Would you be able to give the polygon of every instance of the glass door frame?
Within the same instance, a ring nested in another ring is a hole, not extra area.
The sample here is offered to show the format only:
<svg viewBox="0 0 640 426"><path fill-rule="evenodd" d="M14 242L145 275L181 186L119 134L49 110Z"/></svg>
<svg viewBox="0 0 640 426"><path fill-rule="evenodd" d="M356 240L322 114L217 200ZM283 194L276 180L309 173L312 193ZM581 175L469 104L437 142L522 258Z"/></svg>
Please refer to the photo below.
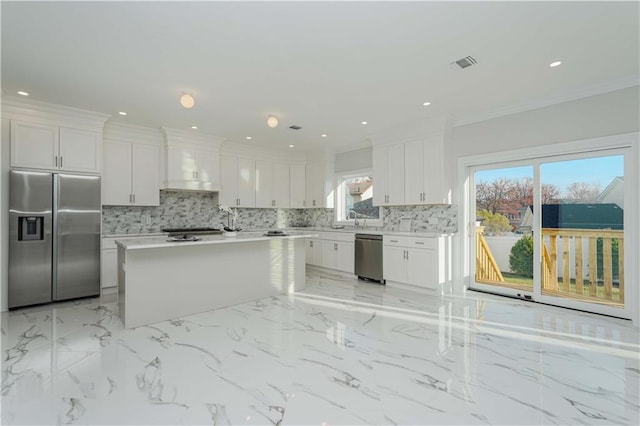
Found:
<svg viewBox="0 0 640 426"><path fill-rule="evenodd" d="M466 237L461 245L463 265L463 275L466 279L466 288L518 297L530 297L537 302L624 318L633 319L636 326L640 325L640 291L638 265L639 252L638 248L640 203L637 189L640 185L638 171L640 164L640 156L638 150L639 132L620 135L537 147L491 154L479 155L459 158L459 179L461 191L460 229ZM540 167L543 163L595 157L609 155L624 155L624 195L625 199L624 220L624 238L625 288L625 303L623 309L594 303L581 302L543 294L541 290L541 248L541 217L538 213L534 218L534 286L531 292L479 283L475 282L475 220L476 208L474 173L479 170L529 165L533 166L534 178L534 204L539 204L541 187Z"/></svg>

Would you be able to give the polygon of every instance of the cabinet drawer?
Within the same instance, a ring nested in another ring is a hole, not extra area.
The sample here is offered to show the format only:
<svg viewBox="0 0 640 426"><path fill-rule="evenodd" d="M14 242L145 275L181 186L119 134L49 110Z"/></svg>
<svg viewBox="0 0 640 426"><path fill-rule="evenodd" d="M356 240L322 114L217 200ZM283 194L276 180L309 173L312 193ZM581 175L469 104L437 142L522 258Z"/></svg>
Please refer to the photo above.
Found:
<svg viewBox="0 0 640 426"><path fill-rule="evenodd" d="M355 234L350 232L332 232L322 232L321 236L323 240L335 241L353 242L355 238Z"/></svg>
<svg viewBox="0 0 640 426"><path fill-rule="evenodd" d="M410 245L409 241L413 238L397 236L384 236L383 239L383 244L389 246L399 246L406 247Z"/></svg>
<svg viewBox="0 0 640 426"><path fill-rule="evenodd" d="M421 249L437 249L437 238L431 238L396 236L384 236L383 244L387 246L394 246Z"/></svg>
<svg viewBox="0 0 640 426"><path fill-rule="evenodd" d="M437 238L409 238L408 240L409 246L413 248L436 249L437 247Z"/></svg>

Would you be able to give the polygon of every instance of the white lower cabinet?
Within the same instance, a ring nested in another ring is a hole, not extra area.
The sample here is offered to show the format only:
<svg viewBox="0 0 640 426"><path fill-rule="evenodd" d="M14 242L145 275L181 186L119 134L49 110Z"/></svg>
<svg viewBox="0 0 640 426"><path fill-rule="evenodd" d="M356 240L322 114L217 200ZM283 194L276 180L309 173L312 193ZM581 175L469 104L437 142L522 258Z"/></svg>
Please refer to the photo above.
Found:
<svg viewBox="0 0 640 426"><path fill-rule="evenodd" d="M117 287L117 247L115 243L116 238L110 238L102 238L101 263L101 288Z"/></svg>
<svg viewBox="0 0 640 426"><path fill-rule="evenodd" d="M395 282L424 288L437 290L442 281L443 271L443 266L440 261L441 257L440 238L422 238L385 236L383 240L383 265L384 277L387 282Z"/></svg>
<svg viewBox="0 0 640 426"><path fill-rule="evenodd" d="M329 269L337 270L353 274L354 272L354 243L330 240L322 240L322 266Z"/></svg>
<svg viewBox="0 0 640 426"><path fill-rule="evenodd" d="M307 239L306 250L306 263L310 265L319 266L353 274L354 270L355 254L354 233L346 232L323 232L319 238Z"/></svg>
<svg viewBox="0 0 640 426"><path fill-rule="evenodd" d="M322 266L322 253L323 247L322 240L318 238L314 238L306 240L306 249L305 253L306 259L306 263L310 265L317 266Z"/></svg>

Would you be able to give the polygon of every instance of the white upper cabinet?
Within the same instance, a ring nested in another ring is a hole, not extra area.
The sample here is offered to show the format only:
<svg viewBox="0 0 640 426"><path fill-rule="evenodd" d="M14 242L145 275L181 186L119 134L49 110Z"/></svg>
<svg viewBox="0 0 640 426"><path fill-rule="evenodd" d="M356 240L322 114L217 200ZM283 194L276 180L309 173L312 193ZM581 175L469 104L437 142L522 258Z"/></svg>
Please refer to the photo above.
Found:
<svg viewBox="0 0 640 426"><path fill-rule="evenodd" d="M99 133L83 130L61 127L59 130L59 144L60 170L75 171L79 172L96 173L101 172L101 165L102 137Z"/></svg>
<svg viewBox="0 0 640 426"><path fill-rule="evenodd" d="M174 129L162 128L165 135L165 176L162 188L203 191L220 191L220 140L210 135L205 135Z"/></svg>
<svg viewBox="0 0 640 426"><path fill-rule="evenodd" d="M155 206L159 205L160 146L140 144L117 141L107 141L104 145L104 157L103 190L102 205L126 205Z"/></svg>
<svg viewBox="0 0 640 426"><path fill-rule="evenodd" d="M272 186L272 164L270 161L260 160L256 160L255 165L255 206L261 208L268 208L273 207Z"/></svg>
<svg viewBox="0 0 640 426"><path fill-rule="evenodd" d="M306 163L306 202L305 204L307 208L333 208L333 192L331 179L333 175L332 165L322 161Z"/></svg>
<svg viewBox="0 0 640 426"><path fill-rule="evenodd" d="M139 144L132 144L132 164L131 185L134 205L159 206L160 174L160 147L151 145Z"/></svg>
<svg viewBox="0 0 640 426"><path fill-rule="evenodd" d="M273 207L280 208L290 208L290 165L286 163L273 162L272 167L272 191Z"/></svg>
<svg viewBox="0 0 640 426"><path fill-rule="evenodd" d="M451 202L451 196L444 169L444 150L442 134L430 137L400 144L374 146L373 152L373 171L375 180L374 205L408 205L431 204L447 204Z"/></svg>
<svg viewBox="0 0 640 426"><path fill-rule="evenodd" d="M306 191L306 169L304 164L291 164L289 170L290 172L289 177L290 199L290 208L301 208L305 207Z"/></svg>
<svg viewBox="0 0 640 426"><path fill-rule="evenodd" d="M91 173L100 173L101 167L102 135L98 132L56 126L45 124L11 120L11 167L19 167L60 171L69 171Z"/></svg>
<svg viewBox="0 0 640 426"><path fill-rule="evenodd" d="M166 180L164 186L171 189L205 190L212 191L217 191L220 186L220 167L219 150L215 149L208 149L193 145L179 144L168 144L166 154Z"/></svg>
<svg viewBox="0 0 640 426"><path fill-rule="evenodd" d="M221 187L219 198L221 204L231 207L256 207L255 176L256 160L228 155L223 155L220 157L221 167L221 179L220 183Z"/></svg>
<svg viewBox="0 0 640 426"><path fill-rule="evenodd" d="M374 205L399 205L404 203L404 189L405 185L404 162L404 144L395 144L397 145L381 146L373 148L373 169L375 186L374 195Z"/></svg>

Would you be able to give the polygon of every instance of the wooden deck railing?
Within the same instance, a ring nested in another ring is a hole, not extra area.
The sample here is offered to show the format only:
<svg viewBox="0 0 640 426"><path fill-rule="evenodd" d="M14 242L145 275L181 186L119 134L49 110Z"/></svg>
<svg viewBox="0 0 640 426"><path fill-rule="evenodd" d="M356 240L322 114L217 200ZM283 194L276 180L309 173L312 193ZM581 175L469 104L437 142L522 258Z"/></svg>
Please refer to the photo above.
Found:
<svg viewBox="0 0 640 426"><path fill-rule="evenodd" d="M542 248L542 267L541 276L543 293L600 303L624 305L624 242L622 230L561 229L549 228L542 228L543 243ZM484 227L476 227L476 281L509 286L512 284L505 280L483 234Z"/></svg>
<svg viewBox="0 0 640 426"><path fill-rule="evenodd" d="M478 280L492 282L505 282L503 276L483 235L484 227L476 227L476 279Z"/></svg>
<svg viewBox="0 0 640 426"><path fill-rule="evenodd" d="M559 229L549 228L542 228L543 244L543 263L542 286L543 290L574 296L581 299L594 299L608 302L613 301L624 304L624 242L622 230ZM572 262L574 267L574 279L570 279ZM586 244L587 253L583 252ZM561 271L560 278L557 271Z"/></svg>

